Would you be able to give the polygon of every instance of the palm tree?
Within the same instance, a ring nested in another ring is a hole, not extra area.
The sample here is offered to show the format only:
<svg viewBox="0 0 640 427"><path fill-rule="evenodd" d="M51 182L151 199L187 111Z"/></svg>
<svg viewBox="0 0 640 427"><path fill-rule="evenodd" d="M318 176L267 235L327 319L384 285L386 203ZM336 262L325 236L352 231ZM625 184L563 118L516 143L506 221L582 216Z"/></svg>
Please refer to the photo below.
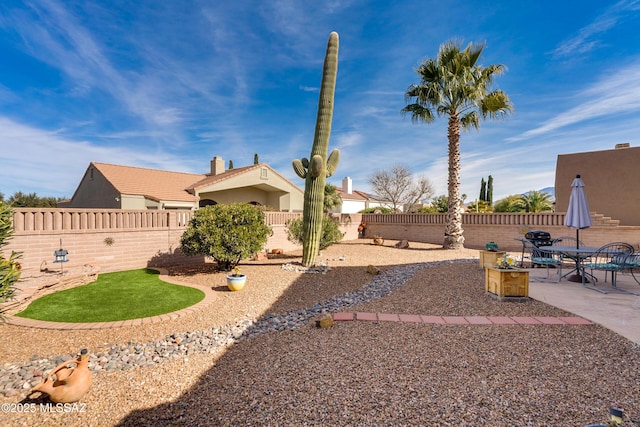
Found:
<svg viewBox="0 0 640 427"><path fill-rule="evenodd" d="M324 191L324 197L323 210L325 214L330 212L334 208L339 208L342 204L342 199L340 195L337 191L337 187L330 184L326 184Z"/></svg>
<svg viewBox="0 0 640 427"><path fill-rule="evenodd" d="M553 211L553 203L549 194L535 190L533 190L523 195L522 194L522 199L529 208L529 212L536 212Z"/></svg>
<svg viewBox="0 0 640 427"><path fill-rule="evenodd" d="M526 203L523 199L521 195L510 195L496 202L493 208L494 212L522 212L526 210Z"/></svg>
<svg viewBox="0 0 640 427"><path fill-rule="evenodd" d="M460 130L479 129L480 118L499 118L507 115L514 109L507 94L500 90L491 90L494 77L503 73L505 67L501 65L491 65L483 67L477 63L484 48L484 44L470 44L462 50L460 44L453 40L441 45L437 58L424 60L416 70L421 79L420 83L410 85L405 95L407 105L401 112L411 114L412 121L430 123L435 120L435 116L448 116L448 193L449 207L443 247L447 249L458 249L464 246L460 197Z"/></svg>

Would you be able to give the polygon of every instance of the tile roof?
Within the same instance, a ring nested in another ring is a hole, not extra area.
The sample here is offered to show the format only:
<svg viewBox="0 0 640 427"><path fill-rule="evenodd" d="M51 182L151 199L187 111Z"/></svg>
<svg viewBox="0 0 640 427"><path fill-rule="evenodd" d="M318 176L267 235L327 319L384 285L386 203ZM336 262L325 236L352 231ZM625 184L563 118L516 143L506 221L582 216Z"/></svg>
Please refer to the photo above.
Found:
<svg viewBox="0 0 640 427"><path fill-rule="evenodd" d="M186 190L195 183L207 177L203 174L194 174L136 167L93 162L91 163L116 189L120 194L142 195L149 198L159 200L185 201L192 202L198 199Z"/></svg>
<svg viewBox="0 0 640 427"><path fill-rule="evenodd" d="M193 182L186 188L191 191L199 189L233 177L237 176L246 172L250 170L266 166L262 164L255 165L256 164L248 166L242 167L226 170L222 173L215 175L200 175L201 179Z"/></svg>
<svg viewBox="0 0 640 427"><path fill-rule="evenodd" d="M364 192L356 190L352 190L352 193L350 194L344 191L340 188L336 187L337 192L343 200L374 200L376 199Z"/></svg>

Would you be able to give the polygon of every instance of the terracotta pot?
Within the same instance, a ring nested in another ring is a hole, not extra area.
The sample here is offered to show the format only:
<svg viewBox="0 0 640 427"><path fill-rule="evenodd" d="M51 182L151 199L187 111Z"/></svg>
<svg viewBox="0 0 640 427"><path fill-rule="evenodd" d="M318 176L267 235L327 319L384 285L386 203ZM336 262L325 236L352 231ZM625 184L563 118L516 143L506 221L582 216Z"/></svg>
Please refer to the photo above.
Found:
<svg viewBox="0 0 640 427"><path fill-rule="evenodd" d="M236 275L238 274L230 274L226 276L227 284L229 290L234 291L238 291L242 290L246 282L246 275L242 274Z"/></svg>

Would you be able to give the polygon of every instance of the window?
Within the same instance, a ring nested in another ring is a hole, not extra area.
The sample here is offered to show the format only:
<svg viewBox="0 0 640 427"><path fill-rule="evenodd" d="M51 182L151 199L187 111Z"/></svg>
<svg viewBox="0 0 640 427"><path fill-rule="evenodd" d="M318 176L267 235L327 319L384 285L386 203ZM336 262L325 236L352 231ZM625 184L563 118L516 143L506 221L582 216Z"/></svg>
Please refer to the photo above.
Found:
<svg viewBox="0 0 640 427"><path fill-rule="evenodd" d="M267 173L268 173L268 169L266 168L261 168L261 179L266 179L268 178Z"/></svg>
<svg viewBox="0 0 640 427"><path fill-rule="evenodd" d="M218 203L214 201L209 199L204 199L199 201L199 207L203 207L217 204Z"/></svg>

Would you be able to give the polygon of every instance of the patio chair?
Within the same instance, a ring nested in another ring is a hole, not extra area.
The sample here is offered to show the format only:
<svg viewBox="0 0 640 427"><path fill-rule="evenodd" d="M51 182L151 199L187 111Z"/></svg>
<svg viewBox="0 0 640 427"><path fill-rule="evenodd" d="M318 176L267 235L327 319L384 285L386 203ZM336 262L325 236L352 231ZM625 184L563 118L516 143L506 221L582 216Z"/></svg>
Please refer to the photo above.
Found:
<svg viewBox="0 0 640 427"><path fill-rule="evenodd" d="M552 241L552 245L559 246L566 246L577 247L579 243L580 248L585 246L585 244L580 240L576 239L576 237L568 236L563 236L555 238Z"/></svg>
<svg viewBox="0 0 640 427"><path fill-rule="evenodd" d="M605 283L607 280L607 273L611 271L612 281L612 287L616 288L616 277L617 273L628 268L625 264L629 255L633 254L634 250L633 246L629 244L621 242L614 242L602 246L590 256L590 257L582 266L582 270L590 269L592 277L594 271L605 271ZM585 274L583 274L583 287L585 284Z"/></svg>
<svg viewBox="0 0 640 427"><path fill-rule="evenodd" d="M640 284L640 249L638 249L633 253L628 255L624 261L625 267L625 271L631 272L631 275L638 284ZM638 276L636 276L636 271L638 271Z"/></svg>
<svg viewBox="0 0 640 427"><path fill-rule="evenodd" d="M547 270L547 278L550 278L549 268L552 267L557 268L558 278L558 283L560 280L562 269L562 261L556 256L547 252L544 252L543 249L539 248L533 243L526 239L522 239L523 247L523 257L521 265L523 265L525 258L529 260L531 268L538 266L545 266Z"/></svg>

